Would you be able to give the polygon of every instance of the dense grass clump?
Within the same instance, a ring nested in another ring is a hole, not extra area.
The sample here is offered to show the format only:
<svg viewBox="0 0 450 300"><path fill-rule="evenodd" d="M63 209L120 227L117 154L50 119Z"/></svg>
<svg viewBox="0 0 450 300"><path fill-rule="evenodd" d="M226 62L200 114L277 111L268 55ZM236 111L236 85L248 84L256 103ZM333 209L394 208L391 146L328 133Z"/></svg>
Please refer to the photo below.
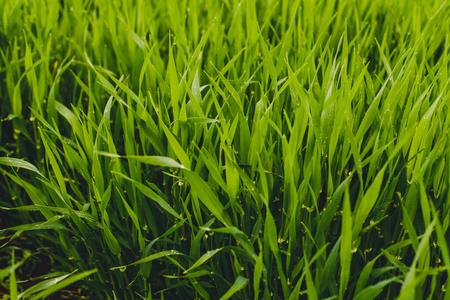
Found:
<svg viewBox="0 0 450 300"><path fill-rule="evenodd" d="M188 0L112 1L1 0L0 7L0 280L5 299L40 299L52 295L110 299L448 299L450 200L450 79L450 1L326 0Z"/></svg>

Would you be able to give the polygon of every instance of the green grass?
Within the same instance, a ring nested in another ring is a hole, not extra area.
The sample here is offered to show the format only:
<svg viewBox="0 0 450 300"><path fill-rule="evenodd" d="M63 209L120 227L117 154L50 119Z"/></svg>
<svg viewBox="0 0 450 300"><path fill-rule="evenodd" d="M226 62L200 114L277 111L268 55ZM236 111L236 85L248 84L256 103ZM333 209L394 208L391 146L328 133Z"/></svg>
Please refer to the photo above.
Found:
<svg viewBox="0 0 450 300"><path fill-rule="evenodd" d="M450 3L446 1L329 0L225 1L190 0L110 1L0 0L0 225L0 279L6 299L42 299L65 288L95 299L448 299L450 263L449 241L450 209L450 74ZM38 274L39 262L52 261L45 274Z"/></svg>

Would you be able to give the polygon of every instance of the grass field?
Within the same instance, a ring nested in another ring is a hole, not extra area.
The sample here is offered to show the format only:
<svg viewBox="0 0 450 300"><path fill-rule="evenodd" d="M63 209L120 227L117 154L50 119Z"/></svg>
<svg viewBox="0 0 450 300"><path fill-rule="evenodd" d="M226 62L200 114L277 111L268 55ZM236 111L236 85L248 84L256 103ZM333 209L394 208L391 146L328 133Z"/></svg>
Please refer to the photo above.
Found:
<svg viewBox="0 0 450 300"><path fill-rule="evenodd" d="M0 295L5 299L63 299L313 299L450 299L450 249L450 109L450 2L418 0L147 0L0 0Z"/></svg>

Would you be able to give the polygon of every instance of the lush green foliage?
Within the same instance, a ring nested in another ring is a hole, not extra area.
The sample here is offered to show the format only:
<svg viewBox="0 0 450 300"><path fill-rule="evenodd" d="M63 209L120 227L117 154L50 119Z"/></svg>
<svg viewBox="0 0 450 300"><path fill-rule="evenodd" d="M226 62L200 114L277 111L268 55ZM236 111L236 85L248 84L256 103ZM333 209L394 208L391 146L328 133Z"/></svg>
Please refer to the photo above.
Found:
<svg viewBox="0 0 450 300"><path fill-rule="evenodd" d="M449 1L331 0L229 0L219 1L197 0L108 1L4 0L0 2L0 151L1 261L0 280L12 299L26 298L41 299L77 281L92 297L111 299L303 299L374 299L445 299L449 284L450 167L449 64L450 5ZM35 287L23 292L27 271L48 256L55 264Z"/></svg>

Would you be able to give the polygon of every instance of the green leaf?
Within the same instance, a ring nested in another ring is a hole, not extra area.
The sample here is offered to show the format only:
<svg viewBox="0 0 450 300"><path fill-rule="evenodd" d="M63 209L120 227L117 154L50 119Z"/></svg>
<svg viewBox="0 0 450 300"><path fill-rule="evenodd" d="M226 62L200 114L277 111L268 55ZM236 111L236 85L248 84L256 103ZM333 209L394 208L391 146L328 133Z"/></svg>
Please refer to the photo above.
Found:
<svg viewBox="0 0 450 300"><path fill-rule="evenodd" d="M176 156L177 156L184 168L190 169L190 160L186 153L176 139L172 132L170 132L168 128L167 128L163 123L162 128L167 138L170 145Z"/></svg>
<svg viewBox="0 0 450 300"><path fill-rule="evenodd" d="M114 270L126 268L126 267L140 264L145 263L158 259L163 258L168 256L177 255L185 255L175 250L165 250L167 251L162 251L143 258L130 264L117 267L110 268L110 270Z"/></svg>
<svg viewBox="0 0 450 300"><path fill-rule="evenodd" d="M185 167L174 160L168 157L156 156L124 156L124 158L135 160L143 163L158 166L164 167L168 167L184 169Z"/></svg>
<svg viewBox="0 0 450 300"><path fill-rule="evenodd" d="M186 179L189 183L192 190L213 215L216 218L228 227L232 225L230 218L224 209L224 208L217 197L205 181L203 181L199 175L194 172L187 170L185 170L184 174Z"/></svg>
<svg viewBox="0 0 450 300"><path fill-rule="evenodd" d="M240 276L238 276L233 284L229 290L219 299L224 300L231 298L234 294L243 289L247 285L249 280L247 278Z"/></svg>
<svg viewBox="0 0 450 300"><path fill-rule="evenodd" d="M159 206L172 215L181 220L182 218L168 203L150 188L141 183L136 181L121 173L114 171L110 172L114 174L129 181L140 191L146 196L151 199L155 201Z"/></svg>
<svg viewBox="0 0 450 300"><path fill-rule="evenodd" d="M224 248L219 248L214 250L208 251L199 258L190 268L183 272L186 274L196 268L202 265L216 254L222 250Z"/></svg>
<svg viewBox="0 0 450 300"><path fill-rule="evenodd" d="M352 222L350 202L349 189L348 184L345 191L344 200L342 220L341 237L340 244L341 242L340 251L341 272L340 277L340 286L339 299L344 299L345 292L347 288L348 283L350 276L350 268L352 256Z"/></svg>
<svg viewBox="0 0 450 300"><path fill-rule="evenodd" d="M30 163L25 161L26 160L14 158L0 157L0 164L12 167L14 167L26 169L32 171L36 173L42 177L45 177L35 166Z"/></svg>
<svg viewBox="0 0 450 300"><path fill-rule="evenodd" d="M30 288L18 295L18 298L26 298L36 293L49 288L54 285L71 276L74 272L71 272L73 273L63 275L40 282L34 285Z"/></svg>
<svg viewBox="0 0 450 300"><path fill-rule="evenodd" d="M32 300L43 299L54 293L59 291L70 285L87 277L88 277L97 272L97 269L93 269L95 270L86 271L79 274L74 275L64 279L50 286L46 289L29 299Z"/></svg>
<svg viewBox="0 0 450 300"><path fill-rule="evenodd" d="M357 294L366 286L368 281L374 265L376 261L380 256L379 254L377 257L376 257L364 266L364 267L360 274L356 287L355 291L355 295L359 295Z"/></svg>
<svg viewBox="0 0 450 300"><path fill-rule="evenodd" d="M113 234L112 233L109 227L105 224L103 226L103 232L106 244L112 253L113 255L117 255L121 252L121 248L117 240Z"/></svg>
<svg viewBox="0 0 450 300"><path fill-rule="evenodd" d="M383 290L383 288L392 282L401 282L397 277L393 277L379 282L373 285L369 286L365 288L354 297L355 300L371 300L378 296Z"/></svg>
<svg viewBox="0 0 450 300"><path fill-rule="evenodd" d="M206 270L200 270L200 271L189 273L185 275L181 276L164 275L164 277L169 278L175 278L179 279L186 278L195 278L203 276L209 276L214 274L214 272Z"/></svg>
<svg viewBox="0 0 450 300"><path fill-rule="evenodd" d="M354 224L353 229L353 239L357 239L356 238L362 229L362 227L367 217L374 206L378 198L380 190L384 175L387 165L385 165L379 172L372 184L368 189L365 194L362 200L358 209L357 210Z"/></svg>

